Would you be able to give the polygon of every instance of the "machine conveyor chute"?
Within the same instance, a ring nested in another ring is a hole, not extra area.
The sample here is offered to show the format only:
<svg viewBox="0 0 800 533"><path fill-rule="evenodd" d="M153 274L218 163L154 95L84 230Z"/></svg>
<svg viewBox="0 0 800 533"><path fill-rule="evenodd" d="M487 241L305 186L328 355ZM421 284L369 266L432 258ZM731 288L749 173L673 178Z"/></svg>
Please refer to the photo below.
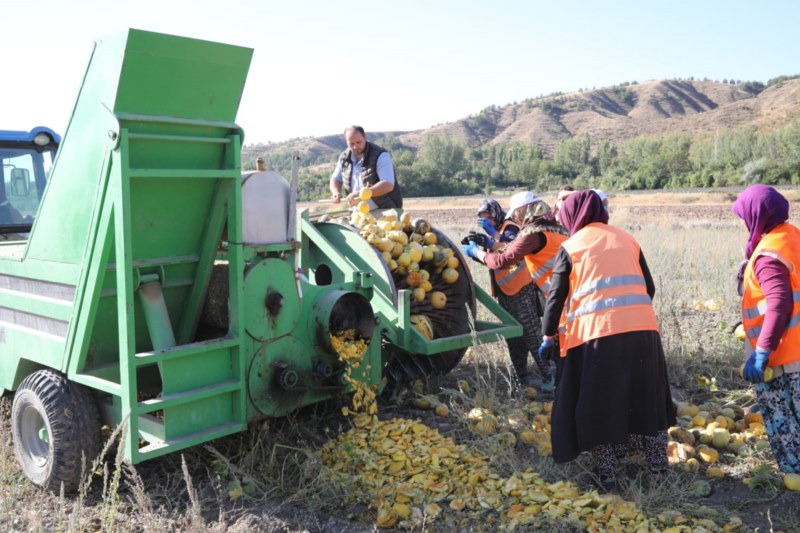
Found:
<svg viewBox="0 0 800 533"><path fill-rule="evenodd" d="M369 297L384 339L384 355L385 373L390 379L400 382L417 377L441 375L453 369L464 355L466 348L477 342L494 342L500 337L515 337L522 333L520 325L482 289L474 284L457 246L443 233L434 229L438 241L453 249L461 264L460 275L455 283L449 284L438 278L433 281L433 290L443 292L448 300L443 308L433 308L428 300L421 302L413 301L408 285L395 280L378 251L365 240L352 226L333 222L312 222L307 213L303 213L300 226L302 247L301 266L311 281L317 284L334 285L361 280L362 289ZM412 324L411 316L425 315L431 323L434 335L432 339L425 338ZM482 303L498 322L476 320L476 302Z"/></svg>

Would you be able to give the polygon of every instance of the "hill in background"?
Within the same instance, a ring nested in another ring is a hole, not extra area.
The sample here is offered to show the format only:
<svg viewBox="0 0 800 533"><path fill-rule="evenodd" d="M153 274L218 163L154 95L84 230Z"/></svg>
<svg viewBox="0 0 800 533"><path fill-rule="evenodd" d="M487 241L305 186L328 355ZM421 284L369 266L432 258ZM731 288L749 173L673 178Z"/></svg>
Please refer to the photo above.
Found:
<svg viewBox="0 0 800 533"><path fill-rule="evenodd" d="M683 133L695 137L747 125L776 127L787 124L800 115L800 79L786 79L763 88L763 84L733 84L708 81L684 80L667 80L625 84L609 88L554 95L502 106L491 106L474 115L452 122L414 131L368 132L370 139L379 143L389 137L404 147L417 152L429 135L444 136L471 148L510 144L516 142L539 145L546 157L552 157L563 139L588 135L594 142L601 139L619 143L641 136L662 136L672 133ZM248 145L243 150L243 161L249 166L259 154L268 156L299 150L305 165L320 170L332 167L338 154L346 147L341 133L327 136L298 139L282 143Z"/></svg>

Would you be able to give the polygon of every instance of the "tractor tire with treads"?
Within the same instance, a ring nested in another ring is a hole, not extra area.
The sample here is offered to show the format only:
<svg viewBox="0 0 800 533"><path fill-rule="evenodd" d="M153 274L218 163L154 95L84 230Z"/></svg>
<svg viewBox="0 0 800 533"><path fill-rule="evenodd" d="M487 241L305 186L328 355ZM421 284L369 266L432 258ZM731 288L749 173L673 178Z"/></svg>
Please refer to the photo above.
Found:
<svg viewBox="0 0 800 533"><path fill-rule="evenodd" d="M16 391L12 408L12 429L15 453L24 473L34 484L55 492L60 491L62 485L66 493L75 491L79 487L85 467L88 471L101 449L101 439L99 415L95 400L87 388L69 381L62 373L51 370L39 370L26 377Z"/></svg>

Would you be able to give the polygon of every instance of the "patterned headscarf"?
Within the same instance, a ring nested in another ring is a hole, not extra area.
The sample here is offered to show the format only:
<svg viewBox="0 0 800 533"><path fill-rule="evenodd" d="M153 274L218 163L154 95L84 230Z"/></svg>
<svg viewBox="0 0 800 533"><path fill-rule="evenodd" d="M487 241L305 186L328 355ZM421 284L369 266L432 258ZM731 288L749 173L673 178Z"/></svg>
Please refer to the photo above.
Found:
<svg viewBox="0 0 800 533"><path fill-rule="evenodd" d="M542 200L538 200L535 202L524 206L524 215L522 218L522 224L524 225L529 224L538 219L544 217L545 220L553 220L554 218L552 211L549 205Z"/></svg>
<svg viewBox="0 0 800 533"><path fill-rule="evenodd" d="M785 197L773 188L765 185L754 185L741 192L732 207L733 213L743 220L749 231L749 235L744 256L749 259L763 236L775 227L789 219L789 204Z"/></svg>
<svg viewBox="0 0 800 533"><path fill-rule="evenodd" d="M559 221L567 230L571 236L587 225L594 222L607 223L609 219L608 211L606 211L600 198L593 190L583 190L574 192L565 198L559 212Z"/></svg>
<svg viewBox="0 0 800 533"><path fill-rule="evenodd" d="M485 212L489 214L489 216L497 226L501 225L505 219L506 215L505 212L497 201L491 198L486 198L480 203L478 210L478 215Z"/></svg>

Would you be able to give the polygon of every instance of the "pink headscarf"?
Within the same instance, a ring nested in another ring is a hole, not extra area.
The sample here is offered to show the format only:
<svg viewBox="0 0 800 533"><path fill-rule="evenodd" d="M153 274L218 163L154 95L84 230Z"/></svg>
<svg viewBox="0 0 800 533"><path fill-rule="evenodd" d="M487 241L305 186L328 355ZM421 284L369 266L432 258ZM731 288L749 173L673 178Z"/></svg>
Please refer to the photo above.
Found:
<svg viewBox="0 0 800 533"><path fill-rule="evenodd" d="M744 256L749 259L763 236L775 227L789 219L789 204L785 197L771 187L761 184L749 187L740 194L732 206L733 213L743 220L749 231L749 235Z"/></svg>
<svg viewBox="0 0 800 533"><path fill-rule="evenodd" d="M607 223L609 219L608 211L606 211L600 198L594 191L590 190L575 191L565 198L560 208L558 217L560 222L567 230L571 236L588 224L596 222Z"/></svg>

